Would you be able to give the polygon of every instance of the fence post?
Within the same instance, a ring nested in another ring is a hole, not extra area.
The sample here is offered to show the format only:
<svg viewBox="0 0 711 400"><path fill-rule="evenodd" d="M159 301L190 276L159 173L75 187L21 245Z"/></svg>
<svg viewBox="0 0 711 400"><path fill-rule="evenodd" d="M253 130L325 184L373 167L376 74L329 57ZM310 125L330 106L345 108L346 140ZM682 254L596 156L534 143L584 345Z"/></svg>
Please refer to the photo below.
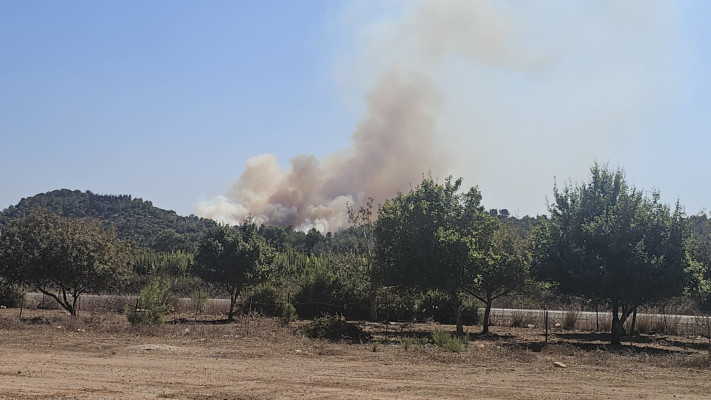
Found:
<svg viewBox="0 0 711 400"><path fill-rule="evenodd" d="M548 331L548 323L549 325L548 316L548 312L547 308L544 307L544 317L545 335L545 342L547 345L548 341L549 334Z"/></svg>
<svg viewBox="0 0 711 400"><path fill-rule="evenodd" d="M21 299L20 310L19 315L19 319L21 322L22 316L22 315L24 304L25 295L24 293Z"/></svg>

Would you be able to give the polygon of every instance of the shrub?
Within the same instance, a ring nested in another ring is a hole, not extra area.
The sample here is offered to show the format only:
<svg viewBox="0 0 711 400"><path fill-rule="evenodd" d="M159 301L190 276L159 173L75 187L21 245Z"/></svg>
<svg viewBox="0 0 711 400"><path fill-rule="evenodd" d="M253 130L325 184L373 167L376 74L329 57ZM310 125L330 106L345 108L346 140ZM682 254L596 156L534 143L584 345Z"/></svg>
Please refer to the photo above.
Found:
<svg viewBox="0 0 711 400"><path fill-rule="evenodd" d="M455 303L447 293L436 290L429 290L422 298L417 307L417 318L421 321L425 321L430 319L441 324L455 324ZM462 306L462 322L466 325L475 325L479 323L479 318L478 309L476 301L465 297Z"/></svg>
<svg viewBox="0 0 711 400"><path fill-rule="evenodd" d="M24 297L26 292L25 288L21 285L9 283L0 276L0 305L10 308L15 307L19 307Z"/></svg>
<svg viewBox="0 0 711 400"><path fill-rule="evenodd" d="M578 312L576 311L566 311L563 317L562 326L563 329L568 330L573 330L577 328Z"/></svg>
<svg viewBox="0 0 711 400"><path fill-rule="evenodd" d="M283 312L282 301L282 297L279 292L275 287L268 284L262 284L254 287L243 295L240 304L242 310L257 312L264 316L277 317L281 316Z"/></svg>
<svg viewBox="0 0 711 400"><path fill-rule="evenodd" d="M171 296L169 292L171 285L169 281L162 279L155 279L147 286L142 290L136 306L128 304L126 307L125 313L129 322L134 325L139 324L162 324L165 314L171 312L174 308L175 299Z"/></svg>
<svg viewBox="0 0 711 400"><path fill-rule="evenodd" d="M514 327L522 327L526 325L527 325L527 319L525 313L521 311L515 311L512 313L512 317L511 326Z"/></svg>
<svg viewBox="0 0 711 400"><path fill-rule="evenodd" d="M463 351L466 347L469 341L468 336L463 340L454 336L447 332L438 328L432 331L432 337L435 344L443 350L457 353Z"/></svg>
<svg viewBox="0 0 711 400"><path fill-rule="evenodd" d="M190 294L191 303L193 308L198 314L204 312L207 303L210 297L208 291L200 289L194 289Z"/></svg>
<svg viewBox="0 0 711 400"><path fill-rule="evenodd" d="M333 341L345 340L352 342L366 341L371 339L371 336L365 332L358 326L347 322L339 317L335 316L324 316L315 319L303 327L304 333L311 338L325 339Z"/></svg>
<svg viewBox="0 0 711 400"><path fill-rule="evenodd" d="M379 347L381 343L378 341L372 341L370 344L371 351L374 352L378 352Z"/></svg>
<svg viewBox="0 0 711 400"><path fill-rule="evenodd" d="M400 343L404 350L407 351L411 348L421 348L422 346L422 341L419 339L415 337L405 337L400 339Z"/></svg>
<svg viewBox="0 0 711 400"><path fill-rule="evenodd" d="M296 308L290 303L286 303L283 307L281 318L282 323L286 325L298 319L298 316L296 312Z"/></svg>

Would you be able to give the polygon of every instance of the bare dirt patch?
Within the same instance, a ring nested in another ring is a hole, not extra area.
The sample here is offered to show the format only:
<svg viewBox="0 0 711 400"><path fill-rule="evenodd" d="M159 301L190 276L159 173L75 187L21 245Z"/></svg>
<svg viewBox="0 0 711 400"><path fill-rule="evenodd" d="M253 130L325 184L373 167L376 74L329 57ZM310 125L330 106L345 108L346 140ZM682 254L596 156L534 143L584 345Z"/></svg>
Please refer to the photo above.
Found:
<svg viewBox="0 0 711 400"><path fill-rule="evenodd" d="M473 336L465 352L448 354L428 343L405 350L399 341L400 336L425 337L434 325L365 325L382 344L373 351L373 345L336 343L304 338L292 328L280 326L276 319L244 318L230 324L202 321L150 328L131 328L120 315L81 316L74 321L58 311L32 310L17 322L17 310L0 310L0 399L294 399L416 399L449 398L512 399L708 398L711 391L706 340L697 338L644 336L633 344L614 349L607 347L604 335L576 332L559 332L546 347L539 332L534 330L493 327L497 334L484 337ZM42 318L43 324L31 324L31 318Z"/></svg>

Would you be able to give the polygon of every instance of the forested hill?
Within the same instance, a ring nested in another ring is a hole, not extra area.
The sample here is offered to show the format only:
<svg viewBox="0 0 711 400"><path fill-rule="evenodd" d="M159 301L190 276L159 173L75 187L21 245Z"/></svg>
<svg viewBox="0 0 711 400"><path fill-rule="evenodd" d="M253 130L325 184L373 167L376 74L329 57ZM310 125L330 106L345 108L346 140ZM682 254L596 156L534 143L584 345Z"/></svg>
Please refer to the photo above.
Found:
<svg viewBox="0 0 711 400"><path fill-rule="evenodd" d="M64 217L92 217L115 226L118 236L142 246L163 250L182 249L189 250L197 241L203 231L216 225L214 221L193 216L186 217L178 215L174 212L154 207L152 203L129 195L99 195L88 191L84 192L61 189L22 199L16 206L11 206L0 213L0 226L4 226L9 220L25 216L34 207L43 207Z"/></svg>

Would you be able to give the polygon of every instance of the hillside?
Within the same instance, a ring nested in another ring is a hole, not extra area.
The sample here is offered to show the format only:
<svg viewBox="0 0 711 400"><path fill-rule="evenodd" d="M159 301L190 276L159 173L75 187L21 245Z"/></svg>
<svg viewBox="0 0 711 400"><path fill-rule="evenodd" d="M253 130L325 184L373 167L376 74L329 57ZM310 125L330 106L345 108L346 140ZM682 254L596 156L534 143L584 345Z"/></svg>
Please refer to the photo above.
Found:
<svg viewBox="0 0 711 400"><path fill-rule="evenodd" d="M0 213L0 227L4 226L9 220L23 217L34 207L43 207L64 217L91 217L115 226L118 236L131 241L136 244L161 250L181 249L188 250L194 245L203 231L216 225L214 221L193 216L183 217L174 212L154 207L152 203L129 195L99 195L88 191L84 192L61 189L24 198L15 206L11 206Z"/></svg>

